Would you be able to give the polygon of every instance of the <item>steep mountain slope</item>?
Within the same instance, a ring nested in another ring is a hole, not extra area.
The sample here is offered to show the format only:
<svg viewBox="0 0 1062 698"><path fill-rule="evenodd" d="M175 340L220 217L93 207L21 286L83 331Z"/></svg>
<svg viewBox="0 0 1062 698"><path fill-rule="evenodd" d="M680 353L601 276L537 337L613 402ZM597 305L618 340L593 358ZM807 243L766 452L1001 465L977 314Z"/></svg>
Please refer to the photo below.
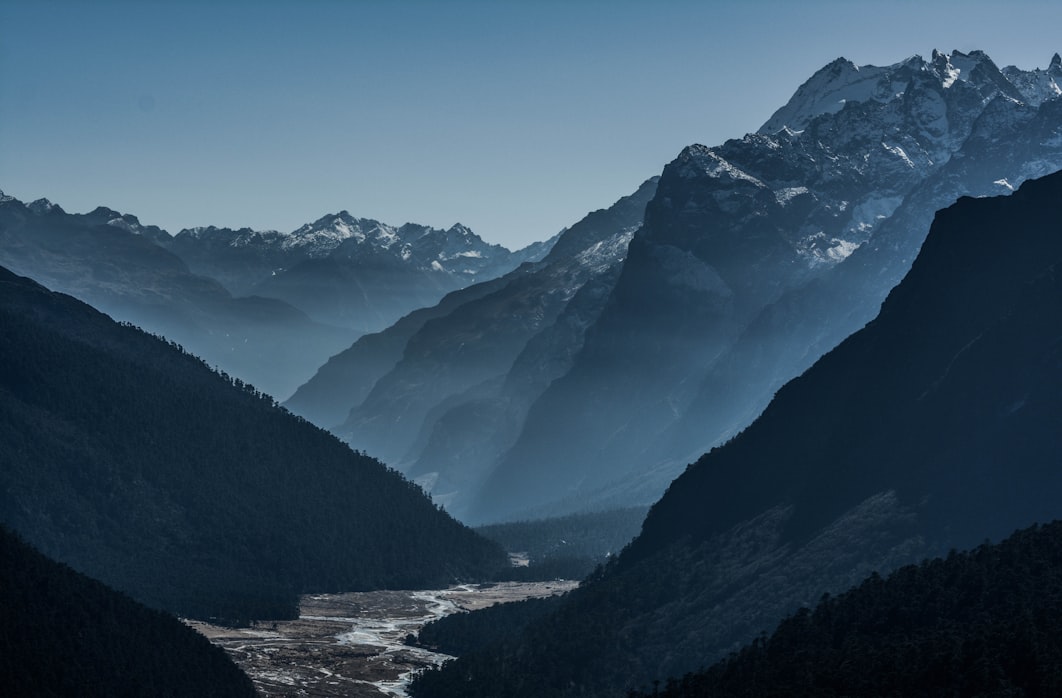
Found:
<svg viewBox="0 0 1062 698"><path fill-rule="evenodd" d="M502 277L450 293L436 307L418 310L381 333L364 336L348 350L334 357L286 403L287 407L321 425L331 427L362 449L405 467L452 507L456 488L508 447L515 437L527 405L556 376L564 373L582 342L582 333L597 314L615 279L627 245L657 184L655 177L609 208L595 211L548 242L551 251L540 263L526 264Z"/></svg>
<svg viewBox="0 0 1062 698"><path fill-rule="evenodd" d="M1010 190L1029 177L1043 176L1062 166L1062 100L1055 99L1035 107L1018 108L1006 99L990 103L977 121L960 154L922 184L868 242L822 278L785 296L767 308L750 324L736 344L710 370L688 410L648 451L666 454L684 463L705 448L705 435L715 433L727 438L754 418L788 377L804 372L816 358L877 315L879 299L902 277L929 227L930 210L947 205L961 194L986 197Z"/></svg>
<svg viewBox="0 0 1062 698"><path fill-rule="evenodd" d="M903 568L884 579L876 575L842 596L822 599L813 611L806 608L784 621L770 638L762 639L707 671L669 682L665 689L651 694L663 698L703 696L764 697L859 695L937 696L944 695L1057 695L1062 693L1062 635L1055 631L1062 623L1062 523L1019 531L1001 543Z"/></svg>
<svg viewBox="0 0 1062 698"><path fill-rule="evenodd" d="M782 389L765 412L742 434L689 467L650 511L641 533L610 567L570 596L561 610L537 623L509 646L463 658L424 681L425 695L613 695L661 677L682 675L720 657L823 593L845 590L872 572L995 536L1060 515L1062 436L1057 427L1062 401L1062 173L1026 183L1011 196L963 200L939 213L913 267L884 303L878 317Z"/></svg>
<svg viewBox="0 0 1062 698"><path fill-rule="evenodd" d="M285 302L259 297L235 298L213 279L192 274L182 261L159 245L170 237L155 226L142 226L135 217L101 207L88 214L67 214L60 207L41 199L28 205L0 193L0 264L60 291L74 295L118 319L131 322L188 347L211 363L278 397L285 397L329 356L350 343L355 332L318 324Z"/></svg>
<svg viewBox="0 0 1062 698"><path fill-rule="evenodd" d="M386 330L362 336L351 346L331 358L285 402L285 406L293 412L325 428L337 427L347 418L352 407L361 403L378 380L389 372L401 360L406 343L428 320L444 316L464 303L475 300L503 288L513 276L525 273L528 269L520 269L498 279L482 282L448 294L434 306L419 309L403 317Z"/></svg>
<svg viewBox="0 0 1062 698"><path fill-rule="evenodd" d="M107 587L37 553L8 530L0 526L0 683L8 696L221 696L256 696L253 684L219 648L172 616L146 608Z"/></svg>
<svg viewBox="0 0 1062 698"><path fill-rule="evenodd" d="M5 271L0 271L0 494L0 519L45 553L152 606L189 616L241 620L258 617L283 617L295 613L296 593L445 584L459 578L484 578L508 564L503 551L439 511L418 488L375 460L353 452L332 436L277 407L273 399L236 380L212 372L196 358L163 341L113 321L84 304Z"/></svg>
<svg viewBox="0 0 1062 698"><path fill-rule="evenodd" d="M444 230L413 224L396 227L371 219L355 218L346 211L327 215L288 234L278 232L208 228L182 230L166 245L196 272L219 279L234 295L254 294L284 300L318 321L363 331L377 331L417 308L433 305L448 291L503 275L523 262L539 258L549 249L539 245L514 253L498 245L489 245L460 223Z"/></svg>
<svg viewBox="0 0 1062 698"><path fill-rule="evenodd" d="M1062 168L1062 107L1049 86L1062 80L1062 69L1055 60L1046 72L1008 70L1016 85L981 52L934 54L929 61L915 57L888 67L858 66L839 59L815 74L759 132L714 148L691 146L666 168L641 230L634 236L622 273L569 372L557 380L532 404L520 437L493 470L467 517L475 521L505 518L522 509L566 498L576 506L622 493L659 493L690 458L732 435L756 416L777 388L870 319L887 292L905 273L923 238L933 211L962 195L1007 192L1027 178Z"/></svg>
<svg viewBox="0 0 1062 698"><path fill-rule="evenodd" d="M336 433L417 477L454 511L458 511L468 483L479 483L484 469L514 441L528 404L557 376L565 372L582 342L582 333L598 314L615 279L627 245L657 184L654 178L607 209L595 211L562 233L553 250L540 264L515 270L495 291L461 303L445 315L424 323L406 342L400 362L377 382Z"/></svg>

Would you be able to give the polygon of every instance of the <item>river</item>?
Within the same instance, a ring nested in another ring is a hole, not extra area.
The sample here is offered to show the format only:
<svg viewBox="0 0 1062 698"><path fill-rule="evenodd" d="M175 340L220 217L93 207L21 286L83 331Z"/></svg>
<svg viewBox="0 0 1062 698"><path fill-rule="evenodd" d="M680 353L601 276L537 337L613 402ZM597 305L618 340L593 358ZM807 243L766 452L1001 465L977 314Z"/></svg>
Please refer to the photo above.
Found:
<svg viewBox="0 0 1062 698"><path fill-rule="evenodd" d="M299 620L259 622L251 628L229 629L191 620L187 623L226 650L254 682L262 696L341 696L352 698L404 697L412 673L442 663L450 656L402 644L407 635L416 633L428 622L456 612L478 609L504 602L555 595L576 588L577 581L523 583L510 582L480 585L460 585L440 590L359 592L302 596L300 603Z"/></svg>

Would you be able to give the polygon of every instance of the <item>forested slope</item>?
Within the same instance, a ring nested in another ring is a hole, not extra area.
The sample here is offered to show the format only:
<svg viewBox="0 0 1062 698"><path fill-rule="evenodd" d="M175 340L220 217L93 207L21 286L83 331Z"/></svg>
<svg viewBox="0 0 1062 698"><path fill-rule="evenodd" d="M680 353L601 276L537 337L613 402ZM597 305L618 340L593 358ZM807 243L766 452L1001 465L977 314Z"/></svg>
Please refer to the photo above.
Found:
<svg viewBox="0 0 1062 698"><path fill-rule="evenodd" d="M671 680L652 695L667 698L711 696L718 698L875 695L918 696L1062 696L1062 570L1062 522L1016 532L1004 542L902 568L884 579L876 574L854 589L837 597L824 596L814 609L804 608L781 623L770 637L761 639L706 671Z"/></svg>
<svg viewBox="0 0 1062 698"><path fill-rule="evenodd" d="M29 280L0 270L0 483L0 518L47 554L152 606L190 616L233 620L294 615L297 592L429 586L490 576L506 563L503 551L436 508L419 488L376 461L356 453L329 434L276 406L273 399L207 368L200 360L161 340L115 322L70 297L52 293Z"/></svg>
<svg viewBox="0 0 1062 698"><path fill-rule="evenodd" d="M763 415L739 436L694 462L649 512L641 533L608 568L571 594L557 611L532 624L511 647L474 652L421 679L414 688L416 696L612 696L657 679L698 669L775 626L780 618L826 593L843 592L875 570L882 571L1062 515L1062 432L1058 430L1062 393L1062 173L1026 182L1011 196L963 200L938 213L928 237L908 275L890 294L877 318L780 390Z"/></svg>
<svg viewBox="0 0 1062 698"><path fill-rule="evenodd" d="M232 697L257 695L251 682L219 648L171 616L147 608L97 582L37 553L4 527L0 526L0 685L5 696L85 696Z"/></svg>

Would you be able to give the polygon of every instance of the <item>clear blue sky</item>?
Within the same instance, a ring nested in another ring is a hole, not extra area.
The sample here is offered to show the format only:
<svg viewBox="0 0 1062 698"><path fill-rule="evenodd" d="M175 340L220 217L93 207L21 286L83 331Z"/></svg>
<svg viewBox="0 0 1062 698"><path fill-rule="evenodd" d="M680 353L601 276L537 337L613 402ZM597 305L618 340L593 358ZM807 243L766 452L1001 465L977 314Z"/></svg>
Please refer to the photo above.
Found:
<svg viewBox="0 0 1062 698"><path fill-rule="evenodd" d="M46 197L77 213L105 204L172 231L205 224L287 230L338 209L396 224L412 221L441 227L461 221L488 240L514 247L544 238L627 193L694 142L712 145L756 129L819 67L841 55L861 64L886 64L933 50L985 50L1001 66L1046 67L1054 51L1062 51L1062 2L836 2L448 1L161 2L0 0L0 189L25 200Z"/></svg>

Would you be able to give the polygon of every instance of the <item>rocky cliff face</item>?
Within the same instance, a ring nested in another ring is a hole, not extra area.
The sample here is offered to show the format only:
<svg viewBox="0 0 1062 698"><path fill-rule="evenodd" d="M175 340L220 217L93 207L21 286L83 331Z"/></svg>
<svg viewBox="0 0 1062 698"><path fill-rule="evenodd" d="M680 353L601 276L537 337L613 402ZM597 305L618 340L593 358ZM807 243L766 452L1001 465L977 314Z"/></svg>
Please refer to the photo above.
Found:
<svg viewBox="0 0 1062 698"><path fill-rule="evenodd" d="M646 209L645 225L634 237L618 281L570 371L551 385L530 409L520 438L494 469L472 511L474 518L492 519L563 497L605 496L651 470L659 493L684 463L750 422L778 387L872 317L878 305L914 260L934 210L965 194L983 195L1009 191L1026 179L1062 167L1062 121L1057 94L1058 62L1044 71L999 70L984 53L934 53L928 61L915 57L889 67L857 66L839 59L818 72L756 133L714 148L691 146L665 169L656 195Z"/></svg>

